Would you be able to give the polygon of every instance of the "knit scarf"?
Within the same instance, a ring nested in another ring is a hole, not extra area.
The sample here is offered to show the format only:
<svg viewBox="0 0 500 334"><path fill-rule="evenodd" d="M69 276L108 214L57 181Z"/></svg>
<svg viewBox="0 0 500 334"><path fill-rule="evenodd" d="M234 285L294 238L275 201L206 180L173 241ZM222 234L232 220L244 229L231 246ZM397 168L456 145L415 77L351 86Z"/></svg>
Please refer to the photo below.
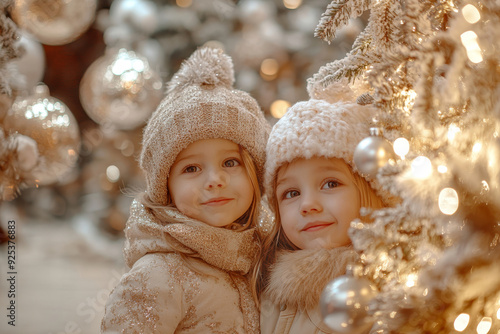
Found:
<svg viewBox="0 0 500 334"><path fill-rule="evenodd" d="M167 252L175 252L184 254L189 258L198 258L209 264L227 272L231 277L241 296L240 300L247 333L258 333L259 327L254 328L253 323L257 326L259 322L257 310L251 294L248 288L248 280L242 276L248 274L253 265L254 257L258 250L259 245L254 238L254 229L242 231L236 231L212 226L190 218L184 215L174 208L166 209L165 213L167 217L166 221L160 221L149 212L135 199L131 207L131 212L125 232L127 238L125 244L124 253L127 264L130 267L141 257L148 253Z"/></svg>

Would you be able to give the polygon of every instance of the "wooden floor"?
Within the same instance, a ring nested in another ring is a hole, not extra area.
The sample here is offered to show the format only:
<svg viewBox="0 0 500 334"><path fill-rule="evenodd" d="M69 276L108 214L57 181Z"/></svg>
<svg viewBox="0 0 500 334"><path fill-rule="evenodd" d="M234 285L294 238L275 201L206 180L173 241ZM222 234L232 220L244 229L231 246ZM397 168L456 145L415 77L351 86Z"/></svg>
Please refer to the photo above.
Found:
<svg viewBox="0 0 500 334"><path fill-rule="evenodd" d="M3 212L1 216L1 225L4 230L9 218L16 221L15 275L9 274L7 244L0 244L0 334L56 334L69 333L92 334L98 333L105 303L110 292L126 269L123 263L122 252L123 240L110 238L94 229L94 224L82 218L75 218L70 221L39 221L23 218L11 218L8 213ZM10 311L7 309L13 299L15 303L15 327L8 324ZM9 298L10 283L8 280L11 276L15 276L15 298Z"/></svg>

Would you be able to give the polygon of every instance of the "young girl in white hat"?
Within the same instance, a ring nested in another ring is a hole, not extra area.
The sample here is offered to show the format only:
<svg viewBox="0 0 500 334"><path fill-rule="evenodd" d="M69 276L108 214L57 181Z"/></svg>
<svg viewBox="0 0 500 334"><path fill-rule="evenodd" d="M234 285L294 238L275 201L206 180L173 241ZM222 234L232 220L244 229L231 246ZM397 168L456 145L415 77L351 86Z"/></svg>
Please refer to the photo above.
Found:
<svg viewBox="0 0 500 334"><path fill-rule="evenodd" d="M261 334L278 333L334 333L323 323L319 307L319 300L323 289L331 280L345 273L347 265L356 258L348 233L350 222L360 217L360 208L381 208L384 204L369 184L374 181L357 174L353 159L353 153L358 143L369 135L369 122L375 110L371 107L340 100L334 103L313 99L293 105L273 128L267 146L267 158L265 170L265 189L271 205L276 213L276 223L263 244L261 263L258 268L260 279L256 283L257 290L261 292Z"/></svg>
<svg viewBox="0 0 500 334"><path fill-rule="evenodd" d="M111 293L106 306L101 332L140 333L259 333L259 316L247 278L258 252L258 246L255 228L261 194L259 184L262 179L266 141L270 129L256 101L246 93L233 88L234 77L232 60L219 49L201 48L185 61L169 83L166 96L148 122L144 130L140 165L146 176L147 190L134 200L126 229L125 260L130 269Z"/></svg>

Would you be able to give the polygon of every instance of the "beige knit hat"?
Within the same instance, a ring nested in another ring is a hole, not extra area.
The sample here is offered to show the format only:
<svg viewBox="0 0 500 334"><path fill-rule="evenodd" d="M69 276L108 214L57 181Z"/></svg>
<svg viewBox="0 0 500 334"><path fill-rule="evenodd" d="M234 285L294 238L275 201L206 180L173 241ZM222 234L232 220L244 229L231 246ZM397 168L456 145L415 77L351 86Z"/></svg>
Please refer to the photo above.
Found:
<svg viewBox="0 0 500 334"><path fill-rule="evenodd" d="M234 142L244 147L252 157L256 165L259 182L262 182L263 170L265 158L265 147L270 127L255 99L245 92L233 88L234 74L232 59L219 49L203 47L198 49L184 62L168 84L167 94L149 120L143 132L143 146L139 161L141 167L145 173L147 185L147 193L154 202L165 206L168 198L167 181L170 169L178 154L191 143L204 139L223 138Z"/></svg>
<svg viewBox="0 0 500 334"><path fill-rule="evenodd" d="M348 94L336 95L339 100L333 104L322 100L313 99L296 103L287 112L274 126L271 132L266 149L267 157L265 168L265 191L269 199L273 197L273 185L278 170L283 164L291 162L295 159L302 158L308 159L315 156L329 158L339 158L344 160L353 170L357 171L353 158L354 151L359 142L370 135L369 130L372 119L376 112L375 108L369 105L363 106L353 102L347 102L344 98L350 100L354 95ZM372 184L375 180L363 175L368 182Z"/></svg>

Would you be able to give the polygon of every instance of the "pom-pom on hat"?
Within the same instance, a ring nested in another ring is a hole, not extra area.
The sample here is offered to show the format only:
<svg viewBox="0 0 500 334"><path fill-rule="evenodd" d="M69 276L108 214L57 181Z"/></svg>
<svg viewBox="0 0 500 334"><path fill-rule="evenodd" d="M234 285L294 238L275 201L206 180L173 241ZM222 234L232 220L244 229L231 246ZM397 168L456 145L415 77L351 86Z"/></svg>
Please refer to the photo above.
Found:
<svg viewBox="0 0 500 334"><path fill-rule="evenodd" d="M273 184L279 168L283 165L299 158L309 159L313 157L338 158L344 160L353 170L357 171L353 158L354 151L359 142L369 136L370 123L377 110L371 106L363 106L356 103L343 100L334 103L330 103L323 100L311 99L307 101L299 102L290 107L286 114L275 124L270 134L267 146L267 159L265 169L265 180L264 187L268 198L273 198L274 194ZM363 175L367 181L373 185L375 181Z"/></svg>
<svg viewBox="0 0 500 334"><path fill-rule="evenodd" d="M256 167L260 183L263 179L263 170L265 158L265 147L270 127L256 101L247 93L233 88L234 78L233 64L231 58L218 49L203 47L195 51L188 59L183 62L179 70L167 85L167 94L149 120L143 132L142 150L139 161L140 166L145 172L148 196L156 203L163 205L167 204L168 198L167 182L170 169L178 154L190 144L199 140L220 138L230 140L246 149L252 157Z"/></svg>

